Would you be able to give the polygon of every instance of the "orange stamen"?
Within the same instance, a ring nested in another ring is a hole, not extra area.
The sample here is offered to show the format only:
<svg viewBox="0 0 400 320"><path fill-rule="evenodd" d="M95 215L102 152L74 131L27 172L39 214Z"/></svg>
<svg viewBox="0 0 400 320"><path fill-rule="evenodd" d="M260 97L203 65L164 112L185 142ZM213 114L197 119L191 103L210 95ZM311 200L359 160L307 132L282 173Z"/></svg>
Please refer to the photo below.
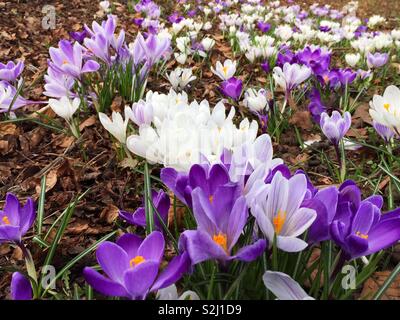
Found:
<svg viewBox="0 0 400 320"><path fill-rule="evenodd" d="M357 236L363 239L368 239L368 235L367 234L363 234L359 231L357 231L356 234Z"/></svg>
<svg viewBox="0 0 400 320"><path fill-rule="evenodd" d="M129 263L130 263L130 267L133 268L133 267L138 265L139 264L144 262L145 260L146 259L142 256L139 256L139 255L131 259Z"/></svg>
<svg viewBox="0 0 400 320"><path fill-rule="evenodd" d="M220 232L218 235L214 235L213 237L213 241L219 245L223 248L226 253L227 251L227 236L224 234Z"/></svg>
<svg viewBox="0 0 400 320"><path fill-rule="evenodd" d="M9 218L6 216L5 215L2 219L3 223L7 225L10 225L11 224Z"/></svg>
<svg viewBox="0 0 400 320"><path fill-rule="evenodd" d="M281 231L285 222L286 218L286 212L279 210L277 215L273 218L273 223L275 231L276 234L280 234Z"/></svg>

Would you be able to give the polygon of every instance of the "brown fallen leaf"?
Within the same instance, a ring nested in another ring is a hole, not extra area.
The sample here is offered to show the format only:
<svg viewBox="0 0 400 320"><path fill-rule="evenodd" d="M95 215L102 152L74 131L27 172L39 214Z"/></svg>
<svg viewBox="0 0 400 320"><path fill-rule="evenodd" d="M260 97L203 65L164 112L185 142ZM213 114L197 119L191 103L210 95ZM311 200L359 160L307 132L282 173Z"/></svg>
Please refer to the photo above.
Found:
<svg viewBox="0 0 400 320"><path fill-rule="evenodd" d="M57 181L58 170L56 169L52 169L54 170L50 170L46 178L46 185L45 192L47 192L53 188L56 185ZM36 194L39 195L41 191L41 186L39 182L36 186Z"/></svg>
<svg viewBox="0 0 400 320"><path fill-rule="evenodd" d="M296 111L291 117L289 121L289 123L297 126L304 130L311 130L313 126L310 115L308 111Z"/></svg>
<svg viewBox="0 0 400 320"><path fill-rule="evenodd" d="M352 117L353 121L359 119L360 119L364 122L370 125L372 125L372 119L369 113L369 110L370 108L368 103L365 103L361 104L356 108L354 113Z"/></svg>
<svg viewBox="0 0 400 320"><path fill-rule="evenodd" d="M100 219L107 222L109 224L113 223L118 217L119 215L119 210L116 206L112 204L108 204L102 211L100 215Z"/></svg>
<svg viewBox="0 0 400 320"><path fill-rule="evenodd" d="M0 137L7 135L14 135L18 134L18 128L15 124L11 123L0 123Z"/></svg>
<svg viewBox="0 0 400 320"><path fill-rule="evenodd" d="M82 131L86 128L94 125L96 122L97 121L96 116L92 115L94 116L92 116L88 118L79 125L79 130Z"/></svg>
<svg viewBox="0 0 400 320"><path fill-rule="evenodd" d="M392 271L379 271L381 272L376 272L365 282L360 296L363 299L371 299L377 291L384 283ZM400 275L398 275L383 295L382 294L381 300L400 300Z"/></svg>

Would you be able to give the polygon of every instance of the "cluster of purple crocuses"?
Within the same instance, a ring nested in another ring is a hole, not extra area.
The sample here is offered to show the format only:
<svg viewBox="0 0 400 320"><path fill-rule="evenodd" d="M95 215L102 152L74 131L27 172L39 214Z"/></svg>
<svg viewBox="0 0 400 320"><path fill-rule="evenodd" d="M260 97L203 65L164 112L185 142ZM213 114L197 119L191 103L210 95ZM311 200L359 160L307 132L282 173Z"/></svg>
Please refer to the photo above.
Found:
<svg viewBox="0 0 400 320"><path fill-rule="evenodd" d="M31 101L24 98L20 95L23 85L23 81L20 77L24 69L24 61L18 61L17 63L10 61L5 64L0 63L0 113L8 112L12 112L17 109L30 104L35 104L40 102Z"/></svg>
<svg viewBox="0 0 400 320"><path fill-rule="evenodd" d="M125 30L116 33L116 17L110 14L106 20L101 23L93 22L92 27L85 25L84 31L71 33L74 43L67 40L61 40L57 48L50 48L50 59L48 63L48 71L45 77L45 95L54 98L69 97L83 97L87 102L96 106L100 101L101 89L93 85L88 87L84 76L96 72L100 72L100 76L104 82L101 88L109 88L115 86L115 83L106 83L108 78L117 79L123 78L123 76L107 77L108 72L124 72L131 73L136 76L134 88L143 93L143 86L145 85L147 76L152 67L161 59L167 56L170 50L170 40L160 38L153 34L147 34L145 39L140 33L132 44L128 45L125 41ZM127 66L132 66L128 71ZM112 96L116 92L111 92Z"/></svg>

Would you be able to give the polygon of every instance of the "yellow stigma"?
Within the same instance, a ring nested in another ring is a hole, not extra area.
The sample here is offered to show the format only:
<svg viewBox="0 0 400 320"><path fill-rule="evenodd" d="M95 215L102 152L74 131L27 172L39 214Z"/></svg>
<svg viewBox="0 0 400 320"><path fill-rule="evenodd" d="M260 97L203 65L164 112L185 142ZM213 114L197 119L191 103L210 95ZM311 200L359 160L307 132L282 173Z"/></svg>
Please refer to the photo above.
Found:
<svg viewBox="0 0 400 320"><path fill-rule="evenodd" d="M224 66L222 69L225 76L227 76L228 68L227 66Z"/></svg>
<svg viewBox="0 0 400 320"><path fill-rule="evenodd" d="M279 210L277 215L273 218L273 223L275 231L276 234L280 234L281 231L286 219L286 212Z"/></svg>
<svg viewBox="0 0 400 320"><path fill-rule="evenodd" d="M329 82L329 76L328 75L324 75L323 78L324 82L327 83Z"/></svg>
<svg viewBox="0 0 400 320"><path fill-rule="evenodd" d="M68 62L67 60L63 60L62 64L64 65L69 63Z"/></svg>
<svg viewBox="0 0 400 320"><path fill-rule="evenodd" d="M363 234L359 231L357 231L356 234L357 236L363 239L368 239L368 235L367 234Z"/></svg>
<svg viewBox="0 0 400 320"><path fill-rule="evenodd" d="M2 219L3 223L7 225L10 225L11 224L9 218L6 216L5 215Z"/></svg>
<svg viewBox="0 0 400 320"><path fill-rule="evenodd" d="M143 256L139 256L139 255L131 259L129 263L131 268L138 265L139 264L145 261L145 258Z"/></svg>
<svg viewBox="0 0 400 320"><path fill-rule="evenodd" d="M382 106L384 106L384 108L388 111L390 107L390 104L388 103L386 103Z"/></svg>
<svg viewBox="0 0 400 320"><path fill-rule="evenodd" d="M212 205L213 201L213 195L210 195L209 197L209 201Z"/></svg>
<svg viewBox="0 0 400 320"><path fill-rule="evenodd" d="M214 235L213 237L213 241L219 245L223 248L226 253L227 251L227 236L224 234L220 232L218 235Z"/></svg>

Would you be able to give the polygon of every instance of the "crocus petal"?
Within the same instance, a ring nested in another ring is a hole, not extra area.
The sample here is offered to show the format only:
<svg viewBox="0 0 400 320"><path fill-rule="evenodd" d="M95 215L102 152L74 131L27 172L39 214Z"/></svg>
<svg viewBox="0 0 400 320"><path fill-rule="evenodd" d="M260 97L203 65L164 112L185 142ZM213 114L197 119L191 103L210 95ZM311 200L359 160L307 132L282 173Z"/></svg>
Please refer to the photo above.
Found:
<svg viewBox="0 0 400 320"><path fill-rule="evenodd" d="M211 235L216 232L216 224L212 216L209 201L210 200L206 199L202 189L199 187L192 191L193 213L197 223L199 229L204 231Z"/></svg>
<svg viewBox="0 0 400 320"><path fill-rule="evenodd" d="M119 211L119 215L122 219L127 221L130 224L134 225L138 225L143 226L143 225L138 223L136 214L139 213L139 216L142 217L142 212L139 211L143 211L144 214L144 208L138 208L134 213L122 210ZM144 225L146 225L145 221L144 220ZM142 222L142 219L140 219L140 222Z"/></svg>
<svg viewBox="0 0 400 320"><path fill-rule="evenodd" d="M154 261L161 262L162 256L163 258L165 244L164 237L162 233L158 231L153 231L151 234L146 237L140 246L138 250L138 255L143 256L146 260L150 260Z"/></svg>
<svg viewBox="0 0 400 320"><path fill-rule="evenodd" d="M285 273L270 271L266 271L263 276L263 280L266 287L269 290L280 300L315 300L308 295L301 287L298 283Z"/></svg>
<svg viewBox="0 0 400 320"><path fill-rule="evenodd" d="M277 247L282 250L288 252L298 252L304 250L308 245L306 242L301 239L293 237L289 237L277 236Z"/></svg>
<svg viewBox="0 0 400 320"><path fill-rule="evenodd" d="M167 287L176 282L189 270L191 263L188 253L184 252L183 254L175 257L171 260L167 266L161 273L153 285L150 291L156 291L163 288Z"/></svg>
<svg viewBox="0 0 400 320"><path fill-rule="evenodd" d="M217 259L224 260L228 259L228 256L221 246L216 243L212 240L211 236L204 232L200 230L186 230L181 236L179 242L179 248L188 252L192 265L211 259Z"/></svg>
<svg viewBox="0 0 400 320"><path fill-rule="evenodd" d="M20 204L18 199L15 195L11 193L7 193L6 198L6 202L3 210L7 216L11 224L12 225L16 226L20 224Z"/></svg>
<svg viewBox="0 0 400 320"><path fill-rule="evenodd" d="M20 226L20 230L22 235L26 233L34 223L36 216L35 204L33 200L34 199L28 198L25 205L20 210L20 223L19 221Z"/></svg>
<svg viewBox="0 0 400 320"><path fill-rule="evenodd" d="M114 281L119 283L123 283L123 274L125 270L129 268L129 261L127 253L119 246L117 244L107 241L100 244L96 252L96 256L99 263L105 273Z"/></svg>
<svg viewBox="0 0 400 320"><path fill-rule="evenodd" d="M81 71L83 73L89 72L93 72L97 71L100 67L100 66L96 61L92 60L88 60L84 65Z"/></svg>
<svg viewBox="0 0 400 320"><path fill-rule="evenodd" d="M109 279L102 275L100 273L89 267L85 267L83 271L84 278L88 283L91 286L97 291L104 295L111 296L128 297L128 294L122 285Z"/></svg>
<svg viewBox="0 0 400 320"><path fill-rule="evenodd" d="M11 296L13 300L32 300L33 296L32 289L30 282L25 276L18 272L14 272L12 276L11 285Z"/></svg>
<svg viewBox="0 0 400 320"><path fill-rule="evenodd" d="M124 277L124 283L126 289L133 299L144 299L155 279L158 273L159 263L154 261L145 261L136 266L132 269L125 272Z"/></svg>
<svg viewBox="0 0 400 320"><path fill-rule="evenodd" d="M291 236L296 237L300 235L306 230L309 228L316 218L316 213L313 209L307 208L301 208L296 211L296 213L291 216L285 223L288 226L285 230L286 233L281 235L283 235L287 234Z"/></svg>
<svg viewBox="0 0 400 320"><path fill-rule="evenodd" d="M242 261L249 262L254 260L258 258L265 250L267 246L267 241L264 239L259 239L259 240L252 244L247 246L245 246L238 250L238 251L234 257L235 258Z"/></svg>
<svg viewBox="0 0 400 320"><path fill-rule="evenodd" d="M127 233L118 238L116 242L116 244L122 248L124 249L127 254L129 259L131 259L138 255L138 249L144 240L140 237L134 234L128 233Z"/></svg>
<svg viewBox="0 0 400 320"><path fill-rule="evenodd" d="M227 235L230 242L228 250L230 251L236 243L240 236L247 221L248 211L245 198L243 196L236 200L229 217L227 232Z"/></svg>
<svg viewBox="0 0 400 320"><path fill-rule="evenodd" d="M21 239L21 235L20 230L18 226L5 225L1 225L0 228L0 242L7 241L20 241Z"/></svg>
<svg viewBox="0 0 400 320"><path fill-rule="evenodd" d="M386 248L396 243L400 240L400 218L396 219L385 220L380 222L370 230L368 237L368 245L369 243L368 250L362 255L368 255L377 252Z"/></svg>

